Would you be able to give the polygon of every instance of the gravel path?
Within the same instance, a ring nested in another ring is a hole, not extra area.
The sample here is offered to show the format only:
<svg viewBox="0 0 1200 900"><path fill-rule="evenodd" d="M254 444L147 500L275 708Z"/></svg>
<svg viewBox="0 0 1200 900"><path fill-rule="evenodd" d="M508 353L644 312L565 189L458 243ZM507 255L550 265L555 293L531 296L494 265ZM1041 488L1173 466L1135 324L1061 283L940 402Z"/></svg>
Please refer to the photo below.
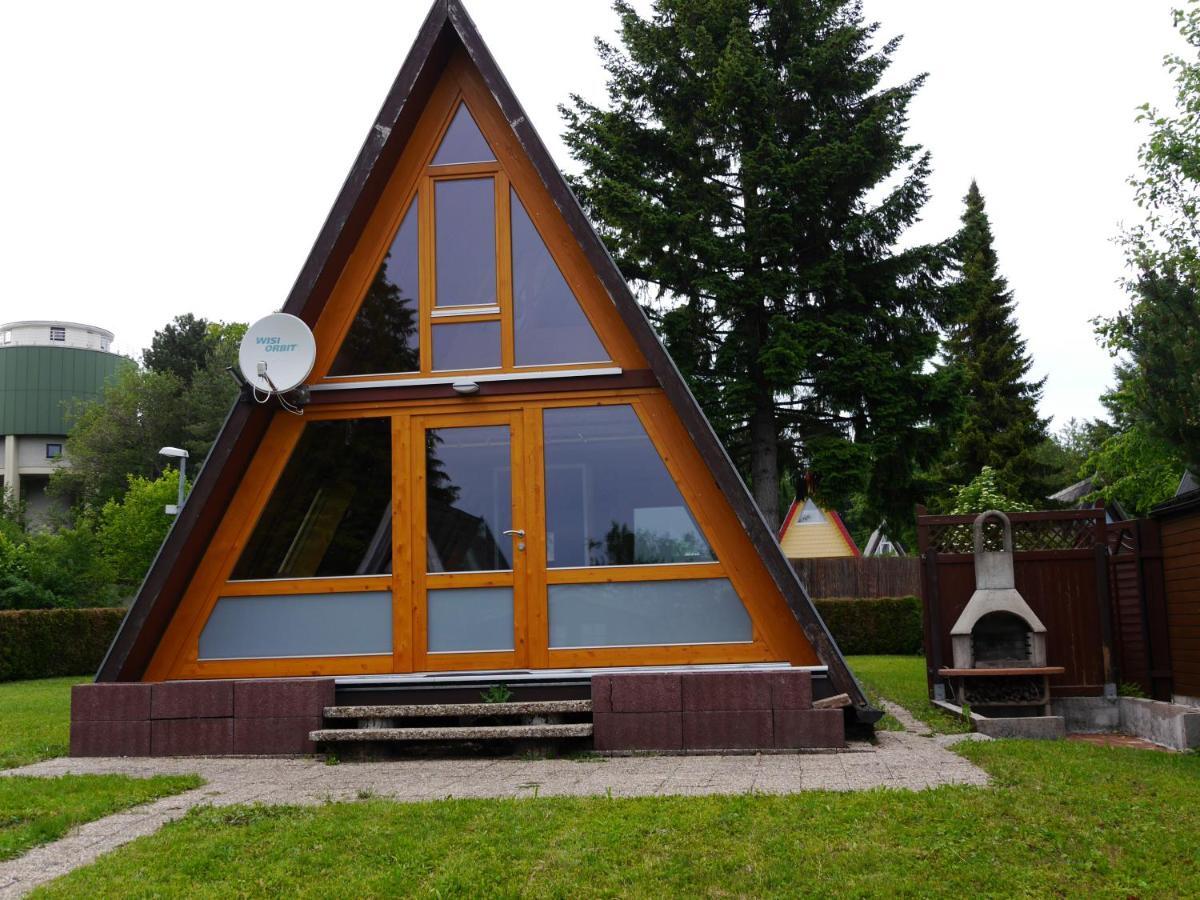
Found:
<svg viewBox="0 0 1200 900"><path fill-rule="evenodd" d="M53 759L0 774L44 776L111 773L135 776L198 773L207 783L200 788L83 825L59 841L35 849L17 859L0 864L0 900L17 897L179 817L198 804L311 804L375 796L410 802L450 798L578 796L652 796L760 793L781 794L807 790L923 789L948 784L987 785L987 775L960 756L915 733L879 732L877 745L857 744L847 751L797 754L605 757L585 760L457 759L404 760L331 766L311 758L141 758Z"/></svg>

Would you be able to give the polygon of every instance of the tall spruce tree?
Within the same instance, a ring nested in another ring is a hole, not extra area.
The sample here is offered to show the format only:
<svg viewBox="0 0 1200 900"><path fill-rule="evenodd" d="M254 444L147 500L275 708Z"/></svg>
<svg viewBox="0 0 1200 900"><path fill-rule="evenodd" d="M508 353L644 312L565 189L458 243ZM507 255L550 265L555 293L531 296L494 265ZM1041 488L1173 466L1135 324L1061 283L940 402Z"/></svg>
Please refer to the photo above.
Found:
<svg viewBox="0 0 1200 900"><path fill-rule="evenodd" d="M572 184L627 277L643 287L649 314L751 488L767 521L778 524L780 473L795 469L819 471L822 497L843 507L854 495L867 498L862 516L907 521L921 489L916 482L917 461L941 453L937 425L953 408L943 374L925 365L937 352L940 328L951 319L938 284L945 248L925 245L897 251L895 244L926 203L929 157L905 138L907 108L923 78L884 89L880 84L899 39L875 45L877 25L864 23L860 3L847 0L656 0L647 19L617 0L622 48L597 41L609 78L606 110L575 95L561 110L567 123L566 143L584 171Z"/></svg>
<svg viewBox="0 0 1200 900"><path fill-rule="evenodd" d="M1005 279L999 274L991 227L981 192L974 180L965 198L963 225L953 242L958 277L950 288L962 316L951 329L946 344L949 367L961 381L961 416L948 457L946 475L953 484L967 484L987 465L994 470L1000 487L1007 495L1037 505L1056 487L1046 483L1051 470L1038 451L1047 439L1047 420L1040 418L1036 409L1046 380L1028 380L1032 363L1015 319L1014 299Z"/></svg>

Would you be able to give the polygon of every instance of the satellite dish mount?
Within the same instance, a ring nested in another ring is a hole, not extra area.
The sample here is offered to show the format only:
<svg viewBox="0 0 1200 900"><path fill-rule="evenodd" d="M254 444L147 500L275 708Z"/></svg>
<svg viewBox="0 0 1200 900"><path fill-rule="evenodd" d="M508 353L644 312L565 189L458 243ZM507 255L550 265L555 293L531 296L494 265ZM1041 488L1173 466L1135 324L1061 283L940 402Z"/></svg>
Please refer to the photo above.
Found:
<svg viewBox="0 0 1200 900"><path fill-rule="evenodd" d="M313 368L316 351L315 339L307 325L300 318L284 313L275 313L262 318L250 326L240 344L238 359L242 380L249 386L254 400L264 404L276 396L285 410L302 415L301 406L307 402L308 390L302 386Z"/></svg>

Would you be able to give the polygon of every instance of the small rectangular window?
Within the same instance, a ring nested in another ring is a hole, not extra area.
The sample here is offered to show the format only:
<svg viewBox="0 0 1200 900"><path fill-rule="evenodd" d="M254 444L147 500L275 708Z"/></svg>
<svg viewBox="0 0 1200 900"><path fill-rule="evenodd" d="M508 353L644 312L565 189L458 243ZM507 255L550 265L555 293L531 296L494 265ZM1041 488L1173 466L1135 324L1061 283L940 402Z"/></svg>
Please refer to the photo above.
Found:
<svg viewBox="0 0 1200 900"><path fill-rule="evenodd" d="M437 181L435 188L436 307L496 305L497 301L495 189L495 179L489 178Z"/></svg>
<svg viewBox="0 0 1200 900"><path fill-rule="evenodd" d="M3 335L3 343L7 344L12 342L12 331L5 331Z"/></svg>
<svg viewBox="0 0 1200 900"><path fill-rule="evenodd" d="M65 342L66 338L66 332L64 327L56 327L52 326L50 329L50 335L49 339L52 341L61 342Z"/></svg>
<svg viewBox="0 0 1200 900"><path fill-rule="evenodd" d="M46 443L46 459L56 459L62 457L63 443Z"/></svg>

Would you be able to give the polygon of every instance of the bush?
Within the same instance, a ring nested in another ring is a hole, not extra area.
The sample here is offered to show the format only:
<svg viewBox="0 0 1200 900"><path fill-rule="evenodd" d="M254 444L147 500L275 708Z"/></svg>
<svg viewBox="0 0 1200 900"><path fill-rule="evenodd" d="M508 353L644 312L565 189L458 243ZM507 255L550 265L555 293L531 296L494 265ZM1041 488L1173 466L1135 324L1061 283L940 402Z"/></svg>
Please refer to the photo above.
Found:
<svg viewBox="0 0 1200 900"><path fill-rule="evenodd" d="M97 608L0 611L0 681L20 680L86 674L97 670L125 614L124 608Z"/></svg>
<svg viewBox="0 0 1200 900"><path fill-rule="evenodd" d="M897 597L863 599L845 598L827 598L813 601L844 655L899 655L920 654L922 650L922 606L918 597Z"/></svg>
<svg viewBox="0 0 1200 900"><path fill-rule="evenodd" d="M103 556L99 539L85 524L78 527L22 534L17 541L0 533L0 610L99 607L112 606L117 598L110 567Z"/></svg>
<svg viewBox="0 0 1200 900"><path fill-rule="evenodd" d="M168 469L155 481L137 475L128 478L128 490L120 500L109 500L100 510L96 532L102 549L101 553L109 567L118 588L125 594L134 594L145 576L167 533L173 520L164 510L165 505L176 503L179 473L177 469Z"/></svg>

